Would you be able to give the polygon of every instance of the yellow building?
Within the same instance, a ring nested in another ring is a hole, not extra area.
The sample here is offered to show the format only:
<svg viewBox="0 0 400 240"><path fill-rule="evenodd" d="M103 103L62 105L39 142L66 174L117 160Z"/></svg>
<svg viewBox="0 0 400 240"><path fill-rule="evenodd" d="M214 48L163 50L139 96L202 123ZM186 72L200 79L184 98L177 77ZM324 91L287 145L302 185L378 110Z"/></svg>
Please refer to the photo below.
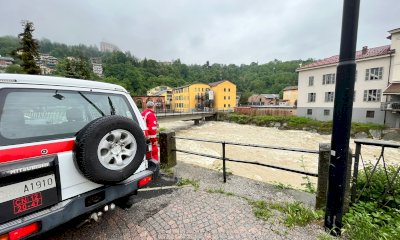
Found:
<svg viewBox="0 0 400 240"><path fill-rule="evenodd" d="M287 102L289 106L295 106L297 105L298 91L298 87L296 86L288 86L283 89L283 100Z"/></svg>
<svg viewBox="0 0 400 240"><path fill-rule="evenodd" d="M236 85L231 82L227 80L220 80L222 81L214 82L209 84L214 95L213 102L213 108L216 110L232 110L236 105Z"/></svg>
<svg viewBox="0 0 400 240"><path fill-rule="evenodd" d="M196 83L194 84L188 85L176 88L173 89L172 102L172 109L176 111L183 112L188 112L194 110L201 110L205 107L206 93L210 90L210 86L206 84L200 83Z"/></svg>

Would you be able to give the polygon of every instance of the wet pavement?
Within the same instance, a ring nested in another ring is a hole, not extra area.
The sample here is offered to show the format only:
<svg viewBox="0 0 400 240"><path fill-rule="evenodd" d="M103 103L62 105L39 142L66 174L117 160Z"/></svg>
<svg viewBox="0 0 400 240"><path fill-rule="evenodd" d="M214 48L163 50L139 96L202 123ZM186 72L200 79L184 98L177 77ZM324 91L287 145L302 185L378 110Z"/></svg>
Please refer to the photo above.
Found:
<svg viewBox="0 0 400 240"><path fill-rule="evenodd" d="M308 205L313 205L315 197L307 193L290 190L279 189L274 186L241 177L230 175L227 184L223 184L221 173L188 164L180 163L174 169L173 177L165 176L148 188L141 191L133 199L133 204L131 208L127 209L116 208L114 211L105 213L99 222L90 222L76 229L80 221L76 220L62 226L46 234L41 239L151 239L316 239L323 233L322 226L315 224L310 224L305 227L287 228L280 219L278 213L267 222L256 218L250 205L243 197L274 202L286 202L301 201ZM200 185L198 190L191 186L175 187L175 178L194 179ZM232 193L231 195L209 192L216 189ZM168 185L167 189L161 189Z"/></svg>

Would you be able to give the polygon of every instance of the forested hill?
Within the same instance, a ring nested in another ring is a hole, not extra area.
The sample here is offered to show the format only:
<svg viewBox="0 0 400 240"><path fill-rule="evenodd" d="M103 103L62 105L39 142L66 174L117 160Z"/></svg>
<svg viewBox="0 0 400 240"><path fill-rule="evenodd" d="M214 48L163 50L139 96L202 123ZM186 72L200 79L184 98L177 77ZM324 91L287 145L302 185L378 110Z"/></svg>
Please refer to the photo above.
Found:
<svg viewBox="0 0 400 240"><path fill-rule="evenodd" d="M139 59L129 52L124 53L120 52L108 53L103 53L95 46L78 45L74 46L52 42L46 39L39 40L40 52L49 54L60 59L60 63L55 74L60 75L69 76L65 68L68 64L64 58L69 56L78 58L88 63L81 65L90 71L89 57L101 57L104 70L104 78L97 78L94 74L90 74L88 78L95 78L95 80L110 82L122 85L133 93L138 95L145 94L146 90L158 85L167 85L173 87L180 86L196 82L202 82L206 83L218 81L222 79L228 79L237 85L237 91L242 92L243 100L247 98L250 94L271 93L281 93L286 86L297 85L297 74L295 71L300 63L305 64L311 61L311 58L305 61L301 60L284 61L276 60L262 64L256 63L237 65L231 64L205 63L202 65L189 65L182 63L179 59L169 63L163 63L150 59ZM16 37L5 36L7 37L0 37L0 55L5 56L10 56L12 51L19 47L18 40ZM85 73L78 76L85 78ZM267 47L264 51L268 51Z"/></svg>

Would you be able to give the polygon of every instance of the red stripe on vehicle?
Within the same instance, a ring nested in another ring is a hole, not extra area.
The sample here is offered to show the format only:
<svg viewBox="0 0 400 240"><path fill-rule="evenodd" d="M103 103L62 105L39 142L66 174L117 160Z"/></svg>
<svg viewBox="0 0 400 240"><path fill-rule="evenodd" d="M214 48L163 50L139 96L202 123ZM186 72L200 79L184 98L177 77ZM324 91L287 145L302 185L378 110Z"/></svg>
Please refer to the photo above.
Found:
<svg viewBox="0 0 400 240"><path fill-rule="evenodd" d="M13 147L6 149L0 150L0 163L8 162L12 161L19 160L41 156L63 152L70 151L74 149L75 144L75 140L69 140L67 141L57 142L41 144L38 145Z"/></svg>

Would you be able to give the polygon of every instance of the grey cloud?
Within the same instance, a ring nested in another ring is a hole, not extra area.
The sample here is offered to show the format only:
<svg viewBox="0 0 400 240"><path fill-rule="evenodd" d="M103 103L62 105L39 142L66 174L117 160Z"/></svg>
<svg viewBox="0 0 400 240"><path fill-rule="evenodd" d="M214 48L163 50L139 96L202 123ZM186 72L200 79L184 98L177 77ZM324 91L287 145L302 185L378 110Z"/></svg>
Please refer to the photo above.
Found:
<svg viewBox="0 0 400 240"><path fill-rule="evenodd" d="M0 9L0 21L4 23L0 29L0 35L16 35L22 30L20 19L29 19L36 25L35 37L70 44L79 44L98 45L100 41L105 40L115 44L125 51L129 51L140 58L151 58L163 61L180 58L182 62L202 64L206 61L222 63L235 63L266 62L276 58L284 60L327 57L338 53L341 23L342 1L304 0L287 0L283 1L267 0L246 1L242 0L173 0L169 1L161 0L138 1L126 0L115 1L97 0L80 1L82 0L59 1L49 0L35 1L13 0ZM372 47L390 43L386 38L389 29L400 27L400 19L396 16L400 5L397 0L376 1L372 0L362 0L361 5L358 46L368 45Z"/></svg>

